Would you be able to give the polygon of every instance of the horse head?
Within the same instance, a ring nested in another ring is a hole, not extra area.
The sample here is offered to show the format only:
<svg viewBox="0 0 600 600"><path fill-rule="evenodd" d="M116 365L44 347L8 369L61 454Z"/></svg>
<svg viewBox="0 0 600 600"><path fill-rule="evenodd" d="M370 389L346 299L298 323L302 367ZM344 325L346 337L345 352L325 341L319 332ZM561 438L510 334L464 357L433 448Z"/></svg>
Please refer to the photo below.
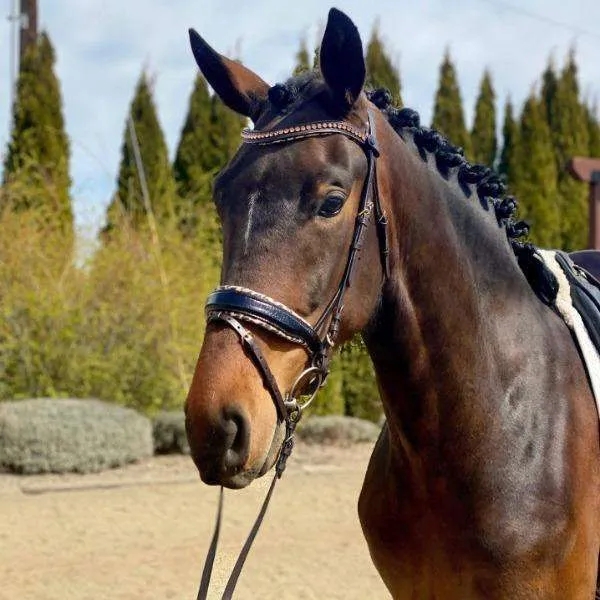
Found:
<svg viewBox="0 0 600 600"><path fill-rule="evenodd" d="M290 390L314 393L324 379L332 348L366 326L378 300L384 276L380 254L382 238L369 214L373 208L374 162L377 150L371 137L382 118L369 112L373 106L364 95L365 65L360 35L348 16L332 8L321 45L320 71L302 75L272 87L243 65L219 55L194 30L190 31L191 46L200 70L226 105L254 122L254 131L244 133L245 142L214 182L214 198L223 228L224 251L220 287L209 302L209 321L186 403L186 423L192 454L204 482L239 489L268 471L275 463L289 427L288 410L297 418L296 406L290 407Z"/></svg>

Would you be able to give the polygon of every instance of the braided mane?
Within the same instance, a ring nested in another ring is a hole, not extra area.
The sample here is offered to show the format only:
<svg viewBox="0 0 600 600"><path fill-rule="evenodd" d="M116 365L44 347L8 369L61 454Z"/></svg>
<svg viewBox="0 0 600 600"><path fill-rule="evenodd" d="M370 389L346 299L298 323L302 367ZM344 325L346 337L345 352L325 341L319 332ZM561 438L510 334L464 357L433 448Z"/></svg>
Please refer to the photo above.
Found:
<svg viewBox="0 0 600 600"><path fill-rule="evenodd" d="M528 234L530 228L526 222L516 220L515 215L518 205L517 201L512 195L506 195L506 185L501 176L492 169L484 165L471 163L465 158L463 149L453 145L440 133L434 129L421 126L419 114L410 108L399 109L391 105L392 96L387 89L378 89L366 93L369 99L386 117L391 126L400 136L411 135L422 159L427 161L427 154L433 154L439 172L446 180L454 169L456 173L458 182L466 197L470 197L472 193L471 185L475 185L477 193L483 206L492 206L499 224L506 230L507 236L515 253L520 254L523 249L523 244L520 240Z"/></svg>
<svg viewBox="0 0 600 600"><path fill-rule="evenodd" d="M518 205L517 201L512 195L506 195L506 185L501 176L492 169L484 165L471 163L465 158L463 149L455 146L439 132L434 129L421 126L419 114L410 108L398 108L393 106L391 93L385 88L367 91L367 97L384 115L396 133L402 137L411 136L422 159L426 161L428 154L433 154L439 173L447 180L455 171L459 185L467 198L473 194L471 186L475 185L481 204L485 207L492 206L499 224L505 229L509 241L518 259L522 257L524 251L529 253L530 244L524 244L521 240L529 233L529 225L524 221L516 220L515 215ZM277 110L284 110L294 103L318 78L317 72L312 71L290 79L284 84L277 84L269 90L269 101Z"/></svg>

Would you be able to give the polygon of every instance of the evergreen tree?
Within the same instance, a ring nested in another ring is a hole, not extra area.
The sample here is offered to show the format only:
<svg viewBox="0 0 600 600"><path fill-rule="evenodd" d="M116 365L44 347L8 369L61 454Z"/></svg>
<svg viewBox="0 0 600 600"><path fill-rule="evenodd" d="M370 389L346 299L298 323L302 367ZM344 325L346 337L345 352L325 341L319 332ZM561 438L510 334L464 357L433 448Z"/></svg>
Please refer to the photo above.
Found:
<svg viewBox="0 0 600 600"><path fill-rule="evenodd" d="M212 172L218 161L214 156L215 152L211 137L213 104L208 89L206 81L202 75L198 73L190 99L188 111L182 131L173 166L175 180L180 194L185 197L190 193L197 191L207 172Z"/></svg>
<svg viewBox="0 0 600 600"><path fill-rule="evenodd" d="M479 95L476 102L474 123L471 137L472 141L473 162L490 166L494 166L497 150L495 94L490 74L487 68L482 78Z"/></svg>
<svg viewBox="0 0 600 600"><path fill-rule="evenodd" d="M320 45L316 45L313 56L313 69L317 71L321 70L320 69Z"/></svg>
<svg viewBox="0 0 600 600"><path fill-rule="evenodd" d="M239 146L241 141L241 132L246 122L239 115L224 105L217 95L213 95L212 100L211 125L211 142L215 150L213 169L221 170L232 157Z"/></svg>
<svg viewBox="0 0 600 600"><path fill-rule="evenodd" d="M296 54L296 65L293 71L293 75L295 76L308 71L312 69L310 61L310 57L307 46L306 38L302 38L299 50Z"/></svg>
<svg viewBox="0 0 600 600"><path fill-rule="evenodd" d="M598 111L596 106L585 105L585 111L589 136L589 149L588 156L596 158L600 157L600 122L598 118Z"/></svg>
<svg viewBox="0 0 600 600"><path fill-rule="evenodd" d="M524 163L518 172L518 176L511 181L512 189L518 197L520 209L519 215L531 224L531 239L540 246L554 248L559 246L561 240L560 225L561 225L556 166L549 127L545 117L543 105L532 92L526 103L521 117L518 158Z"/></svg>
<svg viewBox="0 0 600 600"><path fill-rule="evenodd" d="M216 265L221 260L221 230L219 220L212 199L212 185L215 174L221 169L232 156L240 142L240 136L243 120L221 102L217 96L210 96L206 82L202 76L198 74L190 100L189 108L182 132L173 167L178 193L177 218L182 231L187 235L195 235L206 250L206 254L211 257Z"/></svg>
<svg viewBox="0 0 600 600"><path fill-rule="evenodd" d="M550 127L552 137L554 143L554 135L553 130L556 123L556 107L558 87L558 78L553 56L550 56L547 66L542 76L542 88L541 92L542 100L542 106L545 117Z"/></svg>
<svg viewBox="0 0 600 600"><path fill-rule="evenodd" d="M139 148L153 214L159 221L167 219L173 215L174 185L165 138L159 122L150 82L144 70L138 80L128 116L125 121L120 165L117 182L117 191L108 210L108 222L105 232L118 225L121 218L125 216L133 227L145 224L146 210L130 132L129 121L130 115L134 126Z"/></svg>
<svg viewBox="0 0 600 600"><path fill-rule="evenodd" d="M72 242L73 230L73 216L69 190L71 181L69 175L69 142L65 130L60 85L54 71L55 53L48 34L44 32L40 36L38 42L27 49L21 63L13 112L13 128L4 164L4 182L11 207L18 210L33 208L42 210L45 218L55 220Z"/></svg>
<svg viewBox="0 0 600 600"><path fill-rule="evenodd" d="M198 189L198 182L203 181L207 173L212 175L224 166L233 155L240 142L240 133L245 121L225 106L216 95L210 96L207 84L202 76L198 74L190 100L188 112L182 131L173 166L173 170L179 193L185 195Z"/></svg>
<svg viewBox="0 0 600 600"><path fill-rule="evenodd" d="M440 68L440 77L439 86L436 92L432 127L440 132L448 138L450 142L463 148L467 158L471 158L470 136L466 128L460 92L455 69L450 57L449 51L447 50Z"/></svg>
<svg viewBox="0 0 600 600"><path fill-rule="evenodd" d="M577 69L574 50L570 51L558 82L553 118L551 124L554 140L554 146L558 183L558 189L561 200L561 213L562 249L573 250L585 247L587 243L588 195L587 185L572 178L567 170L567 165L572 157L586 155L589 150L589 129L584 106L580 98Z"/></svg>
<svg viewBox="0 0 600 600"><path fill-rule="evenodd" d="M315 41L315 45L313 55L313 69L319 72L320 70L320 43L323 38L324 33L325 29L325 23L321 22L318 24L317 31Z"/></svg>
<svg viewBox="0 0 600 600"><path fill-rule="evenodd" d="M507 98L504 114L503 133L503 144L498 169L504 177L511 188L517 182L520 163L520 159L518 155L519 147L519 127L514 117L513 106L510 98Z"/></svg>
<svg viewBox="0 0 600 600"><path fill-rule="evenodd" d="M212 181L219 162L218 154L213 143L213 104L206 81L202 75L198 73L190 99L188 111L182 131L173 166L173 171L178 193L177 210L177 220L182 231L187 235L197 235L200 229L202 233L202 241L207 249L207 253L214 257L216 264L220 257L220 229L216 212L212 204Z"/></svg>
<svg viewBox="0 0 600 600"><path fill-rule="evenodd" d="M366 60L366 73L367 71L366 85L372 89L385 88L389 90L392 96L393 105L400 107L402 106L400 77L397 69L388 55L383 42L380 37L378 24L376 24L373 29L370 40L367 47Z"/></svg>

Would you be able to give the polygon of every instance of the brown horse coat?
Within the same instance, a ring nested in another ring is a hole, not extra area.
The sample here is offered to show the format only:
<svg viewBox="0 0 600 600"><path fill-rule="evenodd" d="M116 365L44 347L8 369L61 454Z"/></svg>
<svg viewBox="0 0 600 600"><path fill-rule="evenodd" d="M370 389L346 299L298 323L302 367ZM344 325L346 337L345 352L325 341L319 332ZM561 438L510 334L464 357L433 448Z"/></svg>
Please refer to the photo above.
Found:
<svg viewBox="0 0 600 600"><path fill-rule="evenodd" d="M535 296L519 267L506 234L511 220L499 218L489 185L446 143L414 123L392 128L398 112L377 113L376 124L381 152L377 167L377 188L390 221L391 277L383 283L374 225L369 232L345 303L342 340L361 330L375 365L387 422L373 453L359 501L360 518L373 560L395 600L589 600L594 597L600 541L600 465L598 417L578 351L564 323ZM243 286L274 297L314 324L338 284L348 249L365 167L364 155L350 140L335 135L271 147L242 147L215 184L215 199L224 227L223 283ZM213 324L207 330L186 405L188 435L194 459L205 482L240 488L269 470L276 458L283 432L270 396L232 331ZM215 53L198 35L193 53L210 84L228 105L254 120L257 129L341 118L363 128L369 103L362 91L365 72L361 40L355 27L344 14L332 8L322 44L320 75L295 78L276 92L250 70ZM282 390L287 389L308 358L303 350L252 326ZM334 193L344 195L344 207L333 216L323 216L322 207Z"/></svg>

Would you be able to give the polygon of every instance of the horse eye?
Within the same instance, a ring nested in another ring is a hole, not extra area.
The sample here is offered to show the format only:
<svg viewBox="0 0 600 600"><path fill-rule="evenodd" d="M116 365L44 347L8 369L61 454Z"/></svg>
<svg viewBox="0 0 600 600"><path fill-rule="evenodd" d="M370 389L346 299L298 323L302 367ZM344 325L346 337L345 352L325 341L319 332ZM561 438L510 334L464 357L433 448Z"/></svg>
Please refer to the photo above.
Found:
<svg viewBox="0 0 600 600"><path fill-rule="evenodd" d="M318 215L329 218L337 215L341 210L344 204L345 199L345 195L340 192L335 192L329 194L324 201L319 210Z"/></svg>

